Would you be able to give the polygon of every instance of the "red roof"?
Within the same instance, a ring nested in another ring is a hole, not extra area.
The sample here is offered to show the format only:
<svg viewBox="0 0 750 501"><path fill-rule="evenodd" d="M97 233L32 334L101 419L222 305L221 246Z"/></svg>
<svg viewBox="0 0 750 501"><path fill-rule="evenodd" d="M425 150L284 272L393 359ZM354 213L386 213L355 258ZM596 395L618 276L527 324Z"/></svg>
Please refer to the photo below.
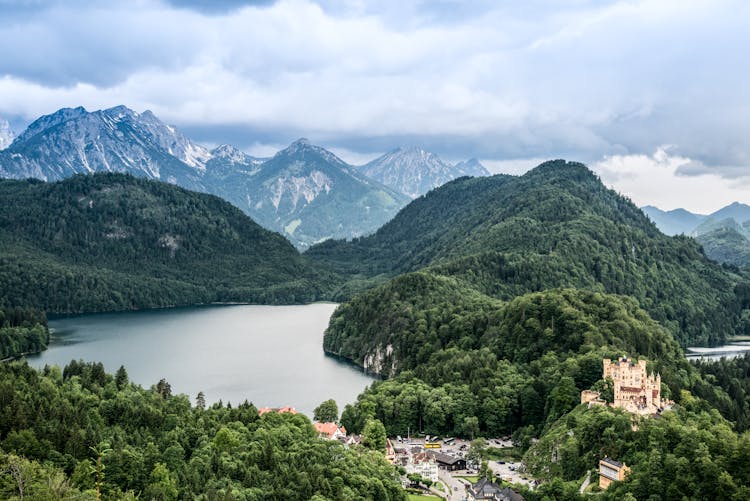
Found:
<svg viewBox="0 0 750 501"><path fill-rule="evenodd" d="M263 407L258 410L259 417L263 415L270 412L282 413L286 413L297 414L296 408L291 407L288 406L280 408L275 408Z"/></svg>
<svg viewBox="0 0 750 501"><path fill-rule="evenodd" d="M336 432L338 431L344 435L346 435L346 431L343 426L339 427L335 422L329 422L325 423L315 422L313 424L316 430L319 434L327 436L329 438L333 438Z"/></svg>

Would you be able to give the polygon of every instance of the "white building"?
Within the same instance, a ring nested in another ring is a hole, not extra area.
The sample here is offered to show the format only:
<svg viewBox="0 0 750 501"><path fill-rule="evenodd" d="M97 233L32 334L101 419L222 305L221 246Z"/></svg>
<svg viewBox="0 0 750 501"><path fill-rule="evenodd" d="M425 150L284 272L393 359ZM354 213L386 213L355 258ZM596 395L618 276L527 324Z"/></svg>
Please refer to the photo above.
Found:
<svg viewBox="0 0 750 501"><path fill-rule="evenodd" d="M438 482L438 466L434 458L425 453L420 453L411 457L406 466L406 470L407 474L417 473L422 477L430 480L433 482Z"/></svg>

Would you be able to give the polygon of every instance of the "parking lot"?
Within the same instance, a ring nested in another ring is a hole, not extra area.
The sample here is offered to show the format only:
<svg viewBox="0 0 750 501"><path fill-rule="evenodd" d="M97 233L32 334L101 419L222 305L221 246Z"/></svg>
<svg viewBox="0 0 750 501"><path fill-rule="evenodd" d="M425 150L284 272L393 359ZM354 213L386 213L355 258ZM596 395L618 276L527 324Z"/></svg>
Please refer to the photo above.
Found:
<svg viewBox="0 0 750 501"><path fill-rule="evenodd" d="M471 477L479 474L475 468L469 468L465 470L448 471L441 468L439 473L440 479L450 491L449 499L461 500L465 495L466 486L469 482L461 477ZM522 471L522 464L517 461L510 461L488 460L488 466L497 478L513 483L533 486L533 481L526 479ZM468 453L470 445L470 440L457 439L448 444L438 441L442 447L430 450L461 458L465 458ZM500 449L514 447L509 437L500 438L487 440L487 446L496 449ZM408 441L404 438L400 445L410 447L424 447L425 440L415 438Z"/></svg>

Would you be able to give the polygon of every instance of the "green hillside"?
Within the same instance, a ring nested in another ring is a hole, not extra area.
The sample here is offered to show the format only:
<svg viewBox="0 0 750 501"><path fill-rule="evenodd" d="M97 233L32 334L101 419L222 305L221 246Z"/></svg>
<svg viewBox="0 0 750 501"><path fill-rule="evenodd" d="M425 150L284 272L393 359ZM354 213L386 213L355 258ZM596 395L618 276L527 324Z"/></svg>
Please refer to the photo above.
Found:
<svg viewBox="0 0 750 501"><path fill-rule="evenodd" d="M310 249L305 256L351 275L350 287L340 294L350 294L352 284L422 269L436 275L456 278L464 285L491 297L506 300L525 293L560 287L572 287L631 296L655 319L667 327L681 343L720 343L726 336L737 332L741 307L734 290L740 278L705 257L699 245L687 237L666 237L629 200L606 188L594 174L581 164L559 160L544 163L521 177L462 178L437 189L414 201L374 235L350 241L326 242Z"/></svg>
<svg viewBox="0 0 750 501"><path fill-rule="evenodd" d="M45 350L48 344L50 336L46 317L43 312L30 308L0 308L0 361L28 353L35 353Z"/></svg>
<svg viewBox="0 0 750 501"><path fill-rule="evenodd" d="M348 429L356 430L369 417L379 418L393 434L405 434L408 428L431 434L501 436L527 425L538 432L579 403L579 393L601 379L603 357L614 358L624 353L647 357L675 394L692 383L692 371L670 333L651 318L630 298L572 289L562 289L524 295L505 303L457 287L453 279L434 277L420 272L405 276L342 307L326 335L326 350L341 336L347 340L336 353L393 378L372 386L341 417ZM358 315L369 299L375 307L366 318Z"/></svg>
<svg viewBox="0 0 750 501"><path fill-rule="evenodd" d="M703 246L705 253L713 259L721 263L725 263L741 267L750 267L750 240L748 237L750 226L747 221L744 226L739 225L732 220L724 220L726 224L707 231L696 236L696 240Z"/></svg>
<svg viewBox="0 0 750 501"><path fill-rule="evenodd" d="M78 312L134 309L224 301L276 303L297 303L319 299L332 284L332 275L310 264L283 237L262 228L232 205L214 196L195 193L167 184L119 174L98 174L89 176L78 176L56 183L0 180L0 199L4 208L0 216L0 305L37 307L49 312Z"/></svg>
<svg viewBox="0 0 750 501"><path fill-rule="evenodd" d="M420 272L404 275L344 306L328 331L354 341L342 344L342 350L372 347L372 351L340 353L362 363L377 363L390 378L373 384L342 412L342 422L351 432L361 430L369 419L379 419L391 435L420 432L438 436L495 437L512 434L514 445L524 453L526 472L545 483L523 495L528 499L579 499L578 490L588 471L597 467L599 459L608 456L626 462L633 470L631 478L602 495L607 499L628 499L627 492L644 499L661 486L666 490L663 499L745 499L750 491L750 476L745 465L750 441L747 374L750 358L731 363L690 365L669 331L648 316L632 298L573 289L562 289L526 294L505 303L461 287L455 279ZM649 370L662 376L662 395L678 404L656 417L639 417L614 409L579 405L582 389L611 390L611 382L602 379L602 358L615 358L624 354L636 359L647 358ZM369 311L357 301L374 306ZM719 487L725 495L716 497Z"/></svg>

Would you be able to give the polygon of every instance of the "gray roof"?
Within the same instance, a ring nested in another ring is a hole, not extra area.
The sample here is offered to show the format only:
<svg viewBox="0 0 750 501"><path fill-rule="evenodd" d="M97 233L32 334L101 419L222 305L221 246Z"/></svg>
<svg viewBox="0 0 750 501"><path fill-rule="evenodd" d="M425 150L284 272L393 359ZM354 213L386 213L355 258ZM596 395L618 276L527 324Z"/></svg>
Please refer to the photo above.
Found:
<svg viewBox="0 0 750 501"><path fill-rule="evenodd" d="M503 501L524 501L524 497L519 494L510 488L501 486L492 482L485 478L481 478L477 483L470 486L470 492L475 496L479 496L484 497L491 496L495 499Z"/></svg>
<svg viewBox="0 0 750 501"><path fill-rule="evenodd" d="M460 461L466 461L462 458L460 458L441 453L433 452L431 451L430 453L435 459L438 462L451 465L455 464Z"/></svg>
<svg viewBox="0 0 750 501"><path fill-rule="evenodd" d="M614 466L618 468L620 468L624 465L623 464L608 457L606 457L601 460L604 462Z"/></svg>

